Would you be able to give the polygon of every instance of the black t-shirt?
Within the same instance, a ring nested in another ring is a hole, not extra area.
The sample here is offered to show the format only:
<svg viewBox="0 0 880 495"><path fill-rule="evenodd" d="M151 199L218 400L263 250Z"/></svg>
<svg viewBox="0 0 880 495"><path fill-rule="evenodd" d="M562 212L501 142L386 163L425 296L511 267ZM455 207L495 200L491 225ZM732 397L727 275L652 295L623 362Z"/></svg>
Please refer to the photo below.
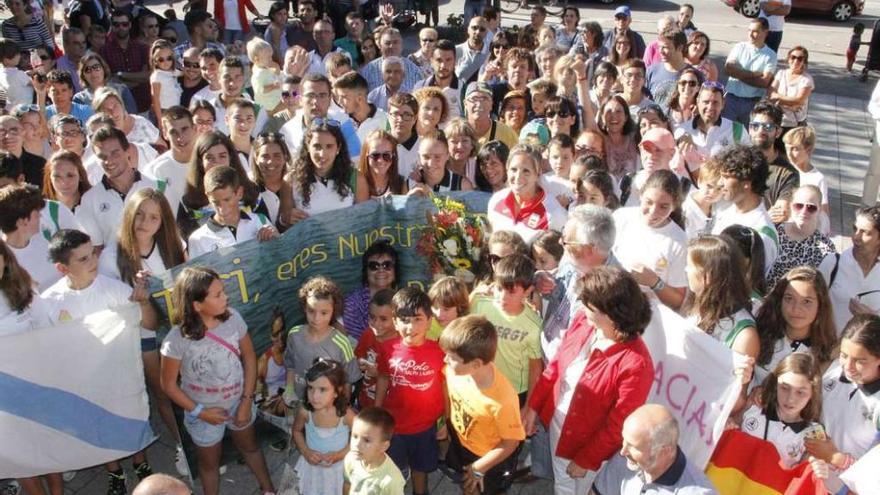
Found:
<svg viewBox="0 0 880 495"><path fill-rule="evenodd" d="M95 4L95 0L74 0L70 2L68 10L68 16L71 27L82 28L81 17L86 16L91 19L92 24L98 24L103 25L106 29L107 25L106 19L99 17L99 12Z"/></svg>
<svg viewBox="0 0 880 495"><path fill-rule="evenodd" d="M799 186L799 173L787 160L783 154L779 153L774 161L769 164L769 175L767 181L767 189L764 194L764 198L768 205L768 207L772 207L778 199L783 199L790 200L794 192Z"/></svg>
<svg viewBox="0 0 880 495"><path fill-rule="evenodd" d="M42 188L43 183L44 169L46 163L45 159L37 155L32 154L22 149L21 161L26 182Z"/></svg>
<svg viewBox="0 0 880 495"><path fill-rule="evenodd" d="M205 87L208 86L208 82L204 79L200 79L199 83L192 87L188 88L184 86L184 79L182 76L178 78L178 81L182 90L180 102L180 105L189 108L192 96L199 91Z"/></svg>

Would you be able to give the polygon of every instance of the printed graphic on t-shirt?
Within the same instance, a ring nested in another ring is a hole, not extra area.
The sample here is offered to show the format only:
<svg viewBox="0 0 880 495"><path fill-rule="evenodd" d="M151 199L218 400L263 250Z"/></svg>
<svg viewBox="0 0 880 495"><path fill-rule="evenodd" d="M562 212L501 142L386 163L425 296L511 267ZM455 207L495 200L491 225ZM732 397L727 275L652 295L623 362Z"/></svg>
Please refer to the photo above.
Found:
<svg viewBox="0 0 880 495"><path fill-rule="evenodd" d="M466 438L470 436L470 431L469 429L473 421L473 416L466 410L464 401L458 396L454 394L450 396L450 420L452 423L453 427L460 437L464 437Z"/></svg>
<svg viewBox="0 0 880 495"><path fill-rule="evenodd" d="M398 386L407 387L417 391L426 391L430 389L433 384L437 374L437 370L433 369L427 362L417 362L413 359L404 360L400 358L391 358L389 361L389 367L391 370L391 381L394 386Z"/></svg>

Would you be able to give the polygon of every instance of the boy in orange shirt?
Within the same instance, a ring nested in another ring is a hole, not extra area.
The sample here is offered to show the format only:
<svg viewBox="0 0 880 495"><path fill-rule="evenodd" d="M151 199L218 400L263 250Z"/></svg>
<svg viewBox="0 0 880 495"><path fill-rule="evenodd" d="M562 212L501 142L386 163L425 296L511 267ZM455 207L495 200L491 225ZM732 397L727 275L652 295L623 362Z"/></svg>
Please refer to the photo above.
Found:
<svg viewBox="0 0 880 495"><path fill-rule="evenodd" d="M504 492L512 482L512 474L515 470L519 448L526 435L521 422L518 395L509 382L493 363L497 346L497 334L494 326L484 317L472 315L458 318L448 325L441 336L439 344L445 353L448 407L448 428L450 447L445 461L449 468L464 473L463 487L464 493L496 494Z"/></svg>

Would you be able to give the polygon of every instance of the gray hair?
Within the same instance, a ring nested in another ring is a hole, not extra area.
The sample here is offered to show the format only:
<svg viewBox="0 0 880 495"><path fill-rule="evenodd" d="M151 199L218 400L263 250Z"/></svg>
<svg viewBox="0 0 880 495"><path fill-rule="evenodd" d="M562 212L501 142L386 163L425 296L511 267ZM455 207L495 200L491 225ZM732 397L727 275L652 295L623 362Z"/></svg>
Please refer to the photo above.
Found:
<svg viewBox="0 0 880 495"><path fill-rule="evenodd" d="M666 15L659 18L657 22L657 31L661 31L670 26L675 27L677 20L671 15Z"/></svg>
<svg viewBox="0 0 880 495"><path fill-rule="evenodd" d="M551 54L555 57L561 56L561 52L556 44L549 43L545 43L537 48L535 51L535 59L545 54Z"/></svg>
<svg viewBox="0 0 880 495"><path fill-rule="evenodd" d="M383 72L388 66L397 65L403 69L403 62L401 57L393 56L388 57L384 57L382 61L382 68Z"/></svg>
<svg viewBox="0 0 880 495"><path fill-rule="evenodd" d="M604 254L609 254L614 243L616 232L614 221L611 210L595 205L585 204L577 207L569 213L566 227L573 229L576 233L578 241L592 246L598 251Z"/></svg>
<svg viewBox="0 0 880 495"><path fill-rule="evenodd" d="M670 414L667 420L661 422L650 429L651 447L651 453L652 457L656 456L663 447L669 446L673 448L677 446L679 438L679 428L677 420Z"/></svg>

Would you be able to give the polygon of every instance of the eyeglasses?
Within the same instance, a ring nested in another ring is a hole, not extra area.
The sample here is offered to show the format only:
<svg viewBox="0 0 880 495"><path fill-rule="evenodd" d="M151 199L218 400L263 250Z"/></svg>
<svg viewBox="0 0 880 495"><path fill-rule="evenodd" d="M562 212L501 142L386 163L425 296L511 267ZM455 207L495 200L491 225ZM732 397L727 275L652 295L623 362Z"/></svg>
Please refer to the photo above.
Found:
<svg viewBox="0 0 880 495"><path fill-rule="evenodd" d="M112 23L113 27L129 27L131 23L129 22L131 21L115 21L113 22Z"/></svg>
<svg viewBox="0 0 880 495"><path fill-rule="evenodd" d="M762 130L765 132L770 132L774 131L777 127L776 123L764 122L753 121L749 123L749 128L756 131L758 130Z"/></svg>
<svg viewBox="0 0 880 495"><path fill-rule="evenodd" d="M423 43L432 43L437 42L437 39L425 38L427 39L421 39L419 40Z"/></svg>
<svg viewBox="0 0 880 495"><path fill-rule="evenodd" d="M369 160L373 161L377 161L382 160L386 162L391 162L393 158L393 154L390 152L372 152L367 155Z"/></svg>
<svg viewBox="0 0 880 495"><path fill-rule="evenodd" d="M388 116L396 119L400 119L404 121L408 121L412 120L415 116L413 113L405 112L388 112Z"/></svg>
<svg viewBox="0 0 880 495"><path fill-rule="evenodd" d="M818 210L818 206L814 204L810 203L802 203L796 202L792 204L792 208L796 211L800 211L805 210L807 213L812 214L816 213Z"/></svg>
<svg viewBox="0 0 880 495"><path fill-rule="evenodd" d="M200 66L198 62L190 62L184 61L183 65L184 65L185 68L196 69L200 69Z"/></svg>
<svg viewBox="0 0 880 495"><path fill-rule="evenodd" d="M567 118L571 116L571 115L568 111L562 110L557 112L557 111L550 110L545 113L545 115L548 119L557 117L562 118Z"/></svg>
<svg viewBox="0 0 880 495"><path fill-rule="evenodd" d="M69 130L67 131L62 131L58 133L61 137L66 138L73 138L81 136L84 133L80 130Z"/></svg>
<svg viewBox="0 0 880 495"><path fill-rule="evenodd" d="M369 271L379 271L380 269L384 271L389 271L393 269L395 265L393 261L387 260L382 262L374 261L369 261L367 264Z"/></svg>
<svg viewBox="0 0 880 495"><path fill-rule="evenodd" d="M294 98L298 96L298 92L296 91L282 91L281 94L282 99L292 98L293 97Z"/></svg>
<svg viewBox="0 0 880 495"><path fill-rule="evenodd" d="M311 123L312 127L319 126L329 126L338 128L342 125L340 122L334 119L318 117L314 117Z"/></svg>
<svg viewBox="0 0 880 495"><path fill-rule="evenodd" d="M689 80L679 80L677 84L678 84L679 87L690 87L695 88L699 86L699 82L697 80L693 80L687 79Z"/></svg>
<svg viewBox="0 0 880 495"><path fill-rule="evenodd" d="M701 88L706 89L711 89L716 90L724 94L725 88L722 83L715 81L706 81L702 83Z"/></svg>

